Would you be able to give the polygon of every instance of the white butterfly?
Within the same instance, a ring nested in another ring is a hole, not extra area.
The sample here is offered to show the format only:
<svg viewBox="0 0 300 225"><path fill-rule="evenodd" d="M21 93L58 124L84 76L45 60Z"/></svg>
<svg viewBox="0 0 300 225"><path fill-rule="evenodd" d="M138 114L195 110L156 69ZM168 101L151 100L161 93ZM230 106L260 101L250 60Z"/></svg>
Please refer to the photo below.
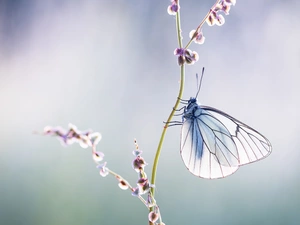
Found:
<svg viewBox="0 0 300 225"><path fill-rule="evenodd" d="M257 161L264 158L270 154L272 150L271 144L268 139L257 131L247 125L225 113L217 109L207 106L198 105L196 98L191 97L188 101L183 113L183 121L181 133L181 155L184 163L190 172L195 175L204 178L212 179L219 178L223 178L233 173L242 165Z"/></svg>

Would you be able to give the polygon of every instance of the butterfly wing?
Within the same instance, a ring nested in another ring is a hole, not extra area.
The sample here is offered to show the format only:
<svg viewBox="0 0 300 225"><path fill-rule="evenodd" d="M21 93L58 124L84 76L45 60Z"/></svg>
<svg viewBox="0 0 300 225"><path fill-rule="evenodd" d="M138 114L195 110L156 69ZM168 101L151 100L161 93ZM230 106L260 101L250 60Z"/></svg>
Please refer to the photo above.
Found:
<svg viewBox="0 0 300 225"><path fill-rule="evenodd" d="M272 152L272 148L271 144L267 138L254 129L240 121L225 113L217 109L207 106L201 106L201 108L212 115L216 119L222 122L226 126L230 133L237 147L239 160L239 165L243 165L257 161L262 159L268 156Z"/></svg>
<svg viewBox="0 0 300 225"><path fill-rule="evenodd" d="M265 137L252 128L221 111L208 106L199 106L197 116L193 118L186 118L182 126L181 137L181 155L184 162L189 171L195 175L204 178L212 179L225 177L235 172L238 168L241 165L256 161L265 157L271 153L271 144Z"/></svg>
<svg viewBox="0 0 300 225"><path fill-rule="evenodd" d="M181 138L181 155L184 162L189 171L195 175L204 178L212 179L225 177L233 173L237 170L239 165L237 148L227 128L219 121L199 107L195 113L195 114L199 115L193 118L187 118L182 125Z"/></svg>

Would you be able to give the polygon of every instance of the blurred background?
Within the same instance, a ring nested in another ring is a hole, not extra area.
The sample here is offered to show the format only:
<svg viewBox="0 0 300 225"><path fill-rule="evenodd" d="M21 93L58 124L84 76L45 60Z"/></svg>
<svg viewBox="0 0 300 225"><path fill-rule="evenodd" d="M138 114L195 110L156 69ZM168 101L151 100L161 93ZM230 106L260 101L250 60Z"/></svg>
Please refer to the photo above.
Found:
<svg viewBox="0 0 300 225"><path fill-rule="evenodd" d="M82 130L90 128L101 133L103 137L97 148L104 153L109 168L119 173L134 185L138 176L131 166L133 158L134 141L136 137L147 163L146 171L150 177L154 156L163 126L176 100L179 84L179 68L173 52L177 45L175 17L167 15L168 0L162 1L88 0L66 1L1 0L0 5L0 154L0 225L101 224L147 224L147 209L128 191L120 190L113 176L101 177L92 160L91 151L75 145L62 147L57 139L33 134L34 131L41 131L47 125L68 127L69 121ZM193 66L186 66L185 100L194 95L197 90L195 74L206 68L199 99L201 103L218 108L257 129L269 139L273 146L273 153L262 161L242 167L234 175L218 180L205 180L191 175L184 166L179 153L180 127L171 127L167 133L158 168L156 188L156 196L165 224L245 225L262 224L270 225L299 224L300 203L299 124L300 103L299 98L300 52L299 1L254 1L238 1L225 18L226 22L222 27L204 25L203 31L206 38L205 45L193 45L189 48L199 53L199 61ZM182 30L183 40L187 44L189 32L197 26L214 2L213 0L181 1Z"/></svg>

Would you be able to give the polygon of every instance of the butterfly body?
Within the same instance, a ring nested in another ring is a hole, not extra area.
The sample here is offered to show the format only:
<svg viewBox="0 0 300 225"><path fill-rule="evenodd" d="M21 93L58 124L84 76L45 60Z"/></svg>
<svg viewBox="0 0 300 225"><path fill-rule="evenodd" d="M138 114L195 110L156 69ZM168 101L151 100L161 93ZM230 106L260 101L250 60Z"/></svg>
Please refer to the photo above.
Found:
<svg viewBox="0 0 300 225"><path fill-rule="evenodd" d="M225 177L233 173L242 165L250 163L261 159L267 156L271 153L271 145L268 139L252 128L227 114L217 109L207 106L203 106L197 103L197 99L192 97L187 103L183 113L183 121L181 133L181 155L185 165L192 174L204 178L212 179Z"/></svg>

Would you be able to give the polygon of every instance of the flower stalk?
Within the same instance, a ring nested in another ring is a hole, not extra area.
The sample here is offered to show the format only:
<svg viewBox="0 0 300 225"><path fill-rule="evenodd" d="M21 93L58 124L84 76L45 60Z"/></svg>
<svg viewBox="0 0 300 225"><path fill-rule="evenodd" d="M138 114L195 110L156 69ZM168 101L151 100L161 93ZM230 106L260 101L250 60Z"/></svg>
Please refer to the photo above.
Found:
<svg viewBox="0 0 300 225"><path fill-rule="evenodd" d="M184 64L180 66L180 86L178 96L173 108L166 122L166 125L164 126L156 152L156 153L153 164L152 171L152 175L151 182L154 186L155 185L157 169L159 159L163 142L168 126L169 123L171 122L174 115L180 103L180 100L182 97L184 89L185 73L185 66ZM180 23L180 13L179 9L176 15L176 24L177 34L178 44L181 49L182 47L181 25ZM153 197L155 196L155 192L154 188L151 188L151 193ZM177 1L179 5L179 0Z"/></svg>

